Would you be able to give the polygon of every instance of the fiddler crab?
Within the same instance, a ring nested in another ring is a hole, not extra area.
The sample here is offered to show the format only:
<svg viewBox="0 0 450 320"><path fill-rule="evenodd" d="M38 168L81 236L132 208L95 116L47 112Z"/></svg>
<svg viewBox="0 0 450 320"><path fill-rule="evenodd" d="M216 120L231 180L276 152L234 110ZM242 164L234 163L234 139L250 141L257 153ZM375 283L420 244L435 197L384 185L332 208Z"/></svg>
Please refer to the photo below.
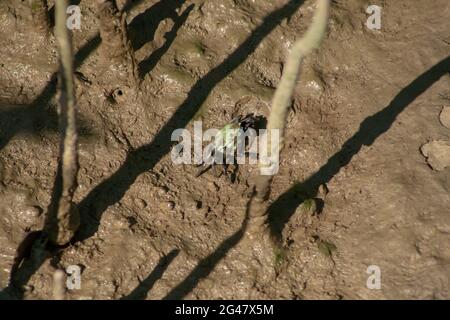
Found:
<svg viewBox="0 0 450 320"><path fill-rule="evenodd" d="M237 143L236 143L238 135L246 132L249 128L256 129L261 126L261 122L265 119L261 116L255 116L252 112L244 117L238 116L234 118L223 127L219 131L215 136L214 141L214 146L208 158L209 161L204 161L202 164L198 165L199 168L196 174L197 178L207 171L212 168L216 176L220 176L222 174L216 172L216 164L212 158L216 158L216 153L221 153L218 156L223 158L226 154L226 152L231 152L235 154L237 149ZM230 178L233 183L235 180L238 168L237 163L234 163ZM229 173L228 169L230 165L224 161L223 166L223 173L227 174Z"/></svg>

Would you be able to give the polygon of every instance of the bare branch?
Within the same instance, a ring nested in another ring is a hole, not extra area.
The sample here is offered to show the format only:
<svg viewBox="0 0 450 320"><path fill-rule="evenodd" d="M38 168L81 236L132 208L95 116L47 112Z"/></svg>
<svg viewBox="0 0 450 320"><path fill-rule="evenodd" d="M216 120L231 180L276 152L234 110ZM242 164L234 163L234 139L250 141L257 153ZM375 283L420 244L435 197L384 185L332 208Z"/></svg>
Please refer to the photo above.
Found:
<svg viewBox="0 0 450 320"><path fill-rule="evenodd" d="M79 218L78 213L73 203L73 197L77 184L78 161L77 142L76 113L76 106L73 73L73 58L71 36L70 32L66 26L66 11L68 4L68 0L58 0L55 4L55 35L60 55L59 92L59 102L60 122L62 138L60 163L62 184L61 185L61 194L57 200L57 206L56 221L49 221L46 226L50 241L56 244L62 245L67 243L73 236L79 224Z"/></svg>
<svg viewBox="0 0 450 320"><path fill-rule="evenodd" d="M326 32L329 10L329 0L318 0L318 5L311 25L304 36L295 43L288 58L278 87L273 98L271 111L267 127L269 133L272 130L280 130L280 142L278 150L281 152L283 145L285 126L293 92L300 72L300 66L305 56L320 45L322 39ZM248 226L253 230L258 230L265 229L267 214L267 207L265 204L270 192L270 185L274 175L259 175L255 184L256 190L250 211L250 218L252 221ZM270 133L267 137L268 141L268 150L272 150L270 138Z"/></svg>

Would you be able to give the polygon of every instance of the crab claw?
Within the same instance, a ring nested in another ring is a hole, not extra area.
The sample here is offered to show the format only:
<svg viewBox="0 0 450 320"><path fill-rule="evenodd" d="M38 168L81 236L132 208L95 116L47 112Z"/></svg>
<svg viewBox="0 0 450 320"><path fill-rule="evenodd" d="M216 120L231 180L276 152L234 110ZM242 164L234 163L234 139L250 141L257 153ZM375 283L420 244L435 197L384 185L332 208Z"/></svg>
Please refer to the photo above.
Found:
<svg viewBox="0 0 450 320"><path fill-rule="evenodd" d="M253 113L250 113L243 118L239 120L240 127L245 131L249 128L253 128L255 123L255 118Z"/></svg>

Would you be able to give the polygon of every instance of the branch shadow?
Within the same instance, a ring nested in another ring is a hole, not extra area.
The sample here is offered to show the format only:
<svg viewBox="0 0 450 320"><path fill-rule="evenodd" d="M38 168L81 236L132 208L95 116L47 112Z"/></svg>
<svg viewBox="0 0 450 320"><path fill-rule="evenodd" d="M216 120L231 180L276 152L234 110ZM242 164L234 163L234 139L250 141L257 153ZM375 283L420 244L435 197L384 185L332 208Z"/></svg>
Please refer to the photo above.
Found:
<svg viewBox="0 0 450 320"><path fill-rule="evenodd" d="M135 52L148 42L153 41L157 29L161 21L167 18L171 19L175 22L179 19L176 10L182 6L185 0L174 0L170 1L160 1L135 17L128 26L128 35L133 49ZM129 7L126 4L124 11Z"/></svg>
<svg viewBox="0 0 450 320"><path fill-rule="evenodd" d="M166 40L163 46L154 51L150 56L139 63L139 76L141 79L155 67L158 62L167 51L175 39L178 31L187 19L189 14L195 6L193 4L183 11L183 13L178 17L173 18L175 23L171 30L164 36Z"/></svg>
<svg viewBox="0 0 450 320"><path fill-rule="evenodd" d="M162 158L165 154L169 153L172 144L170 138L174 129L185 127L197 112L215 86L246 60L249 55L254 51L262 40L285 18L292 16L304 1L300 0L291 0L285 5L266 16L261 25L256 28L244 42L219 65L211 70L191 88L186 99L178 108L161 130L157 133L151 142L130 152L121 167L108 178L95 187L79 204L81 222L79 230L72 242L82 241L92 236L97 232L102 215L108 207L118 202L140 174L153 168Z"/></svg>
<svg viewBox="0 0 450 320"><path fill-rule="evenodd" d="M55 96L57 87L57 72L53 72L49 82L41 92L29 105L11 108L3 108L0 111L0 151L4 148L14 136L20 133L32 133L36 134L44 131L57 132L59 126L58 115L54 106L50 105L51 100ZM93 37L82 47L78 51L74 57L74 65L75 69L79 68L88 56L97 49L101 42L100 34ZM90 135L90 130L84 122L79 120L80 136L86 135Z"/></svg>
<svg viewBox="0 0 450 320"><path fill-rule="evenodd" d="M46 86L41 92L29 105L19 106L12 108L2 108L0 111L0 151L4 148L14 136L22 132L30 132L37 134L44 131L57 132L58 128L58 116L54 106L50 106L49 103L56 93L57 81L57 72L55 72ZM190 7L179 18L175 10L183 4L186 0L177 0L175 1L161 1L133 19L128 28L137 35L132 42L133 47L139 47L152 40L158 24L164 19L168 17L174 19L175 23L174 29L166 35L167 42L141 63L142 71L143 76L150 71L170 46L173 41L180 26L186 20L187 16L192 8ZM97 33L82 46L74 56L74 65L75 69L79 68L83 63L101 44L101 35ZM129 11L142 2L142 0L128 1L123 10ZM49 11L49 16L53 27L54 24L54 7L52 6ZM80 127L86 127L81 132L88 134L90 130L80 120ZM145 27L148 22L150 31L146 32L138 29L141 26ZM70 5L79 5L81 0L71 0Z"/></svg>
<svg viewBox="0 0 450 320"><path fill-rule="evenodd" d="M80 204L80 211L82 215L82 227L73 241L80 241L86 239L96 232L101 216L108 206L113 204L120 200L124 193L140 173L151 169L170 149L169 140L172 129L185 126L195 114L216 84L244 61L266 34L270 32L283 18L292 14L303 1L291 1L288 5L270 14L245 42L220 65L212 70L203 78L196 83L190 92L188 97L150 144L139 148L129 154L125 162L116 173L96 187ZM339 171L342 167L346 166L359 151L363 145L371 146L378 137L389 129L397 117L404 109L443 75L449 71L450 61L450 55L422 74L401 91L386 108L367 118L362 122L357 133L344 143L341 149L334 155L314 174L301 184L295 185L277 199L269 208L269 222L273 233L279 233L305 197L316 194L318 186L331 180ZM201 279L209 275L214 268L230 249L236 245L244 235L247 223L247 218L240 229L230 237L225 240L213 253L201 261L185 280L171 290L164 299L180 299L186 296L198 283ZM134 296L141 297L143 292L148 291L165 270L163 266L167 264L160 261L155 269L143 283L126 297ZM29 279L33 273L28 270L37 270L42 262L36 266L33 261L33 268L29 268L21 274L22 278ZM305 191L299 197L299 189ZM44 91L53 91L48 86ZM42 99L46 99L46 95L42 95Z"/></svg>
<svg viewBox="0 0 450 320"><path fill-rule="evenodd" d="M51 249L47 247L47 235L42 231L36 231L28 234L22 241L18 247L15 259L11 271L10 281L7 287L0 292L0 300L22 299L26 289L25 286L31 277L50 256Z"/></svg>
<svg viewBox="0 0 450 320"><path fill-rule="evenodd" d="M52 192L50 203L47 209L43 230L30 232L22 241L19 245L16 251L16 255L14 261L11 271L10 281L7 288L0 295L0 299L23 299L25 291L24 286L28 283L32 276L48 258L53 257L58 251L67 246L55 246L48 242L48 231L58 229L57 212L58 202L62 194L62 164L59 160Z"/></svg>
<svg viewBox="0 0 450 320"><path fill-rule="evenodd" d="M131 293L123 297L119 300L145 300L149 291L150 291L156 282L156 281L160 279L169 265L176 257L179 253L179 249L174 249L168 254L160 259L160 260L152 272L148 276L148 277L141 282Z"/></svg>
<svg viewBox="0 0 450 320"><path fill-rule="evenodd" d="M344 144L340 151L333 156L314 174L302 183L295 185L277 199L269 208L269 219L271 231L276 237L280 238L282 229L296 209L305 199L315 196L320 185L329 181L340 169L348 164L354 155L358 153L363 145L371 145L378 137L389 129L397 117L406 107L450 70L450 56L438 63L417 78L397 94L388 106L374 115L365 119L361 124L359 131ZM211 254L200 262L192 272L178 285L167 294L164 300L173 300L182 299L197 286L200 280L208 276L217 264L242 238L246 230L248 218L248 208L247 206L246 218L240 230L227 239Z"/></svg>
<svg viewBox="0 0 450 320"><path fill-rule="evenodd" d="M10 282L6 288L0 292L0 300L7 299L22 299L24 294L24 287L35 273L46 260L54 256L62 247L51 246L48 242L48 238L46 230L56 223L57 204L62 192L61 167L61 162L59 161L50 203L47 212L45 226L43 230L29 233L22 241L18 247L15 259L11 271ZM57 85L57 72L55 72L48 83L38 96L29 105L25 106L17 107L13 109L0 110L0 151L17 133L29 130L33 127L35 133L45 130L57 131L59 126L58 115L54 109L49 106L49 102L56 93ZM97 33L82 46L74 56L74 69L79 68L86 59L98 48L101 43L101 36ZM141 1L140 0L133 3L129 2L126 10L130 10ZM81 1L73 0L71 4L79 4ZM81 131L89 134L89 130L86 129ZM79 127L83 127L82 121Z"/></svg>
<svg viewBox="0 0 450 320"><path fill-rule="evenodd" d="M2 150L9 142L13 137L19 133L33 133L37 134L45 131L56 132L58 129L58 116L56 110L48 104L56 90L56 74L53 74L48 84L38 97L34 99L32 104L14 107L2 107L0 111L0 150Z"/></svg>
<svg viewBox="0 0 450 320"><path fill-rule="evenodd" d="M198 264L185 279L170 291L162 300L181 300L195 288L201 279L205 278L213 271L215 267L226 255L233 247L237 245L244 235L246 225L244 224L241 228L228 238L222 242L216 250L208 256L200 261Z"/></svg>
<svg viewBox="0 0 450 320"><path fill-rule="evenodd" d="M419 76L399 92L389 104L385 108L371 116L367 117L361 124L358 131L343 144L340 150L328 159L327 163L322 166L318 171L301 183L296 184L276 199L268 208L268 222L272 233L276 238L281 239L281 233L284 227L294 213L297 207L306 199L314 197L317 194L319 186L330 181L339 171L341 168L345 167L364 145L369 146L373 144L377 138L387 131L395 121L397 116L420 95L424 92L444 75L450 71L450 55L439 62Z"/></svg>
<svg viewBox="0 0 450 320"><path fill-rule="evenodd" d="M207 277L214 269L217 264L226 256L229 251L239 243L244 236L248 225L250 209L255 192L254 188L250 198L251 200L247 202L244 220L239 230L226 239L219 245L215 251L200 261L187 277L169 292L162 300L181 300L186 296L196 287L200 280Z"/></svg>

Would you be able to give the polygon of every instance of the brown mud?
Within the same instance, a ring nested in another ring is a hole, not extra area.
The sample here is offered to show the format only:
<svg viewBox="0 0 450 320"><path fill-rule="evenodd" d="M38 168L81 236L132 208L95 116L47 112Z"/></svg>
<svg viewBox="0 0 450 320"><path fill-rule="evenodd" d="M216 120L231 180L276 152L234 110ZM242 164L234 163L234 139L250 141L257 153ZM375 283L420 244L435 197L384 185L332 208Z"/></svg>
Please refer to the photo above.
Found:
<svg viewBox="0 0 450 320"><path fill-rule="evenodd" d="M33 10L22 1L4 0L0 4L0 289L8 287L12 270L17 271L23 299L52 299L52 280L55 269L77 264L82 267L81 290L68 290L67 299L85 299L450 299L450 166L434 170L420 150L423 145L436 140L450 146L450 130L439 122L443 106L450 106L450 7L447 0L425 1L390 0L380 1L353 0L333 1L328 34L321 47L304 61L287 127L287 137L278 175L274 177L269 215L271 231L281 239L284 246L281 252L271 252L261 243L242 242L246 204L257 169L255 165L241 165L234 184L225 176L217 177L209 172L195 178L196 166L172 164L170 136L175 128L192 127L191 118L202 119L204 128L219 128L235 116L252 112L266 116L290 46L308 27L315 7L313 1L187 0L161 1L153 0L117 1L127 13L128 32L140 83L126 82L103 53L95 1L71 1L82 8L81 30L74 30L74 43L79 129L79 186L74 196L81 214L81 227L72 245L30 257L26 249L18 250L25 239L38 239L52 195L59 154L58 120L55 94L56 90L57 52L54 38L33 25ZM382 30L368 30L366 7L372 3L382 6ZM377 265L381 271L381 290L367 289L368 266ZM17 264L18 253L28 258L26 264Z"/></svg>

